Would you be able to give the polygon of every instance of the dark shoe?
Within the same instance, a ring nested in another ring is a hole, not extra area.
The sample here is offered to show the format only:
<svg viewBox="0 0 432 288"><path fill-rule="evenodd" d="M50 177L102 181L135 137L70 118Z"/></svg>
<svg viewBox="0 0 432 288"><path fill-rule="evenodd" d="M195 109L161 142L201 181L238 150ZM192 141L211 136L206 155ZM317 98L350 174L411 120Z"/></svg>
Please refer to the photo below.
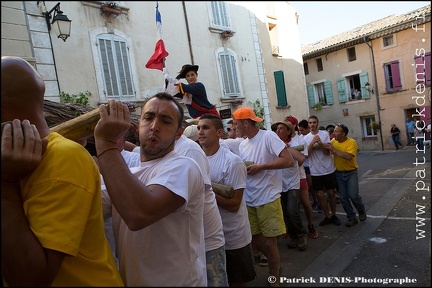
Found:
<svg viewBox="0 0 432 288"><path fill-rule="evenodd" d="M331 219L327 217L325 217L319 224L319 226L323 226L333 223Z"/></svg>
<svg viewBox="0 0 432 288"><path fill-rule="evenodd" d="M314 225L309 225L308 227L309 233L309 237L312 239L314 239L318 238L318 234L319 235L317 231L314 229Z"/></svg>
<svg viewBox="0 0 432 288"><path fill-rule="evenodd" d="M290 248L297 248L298 244L298 239L292 238L288 238L287 247Z"/></svg>
<svg viewBox="0 0 432 288"><path fill-rule="evenodd" d="M359 220L362 222L364 222L367 218L366 212L364 211L361 213L359 213Z"/></svg>
<svg viewBox="0 0 432 288"><path fill-rule="evenodd" d="M357 224L359 222L355 219L351 219L353 220L349 220L346 224L346 227L351 227Z"/></svg>
<svg viewBox="0 0 432 288"><path fill-rule="evenodd" d="M255 263L259 263L261 259L261 256L259 255L253 255L254 261Z"/></svg>
<svg viewBox="0 0 432 288"><path fill-rule="evenodd" d="M333 215L331 218L332 223L336 225L336 226L340 226L341 224L341 222L336 215Z"/></svg>
<svg viewBox="0 0 432 288"><path fill-rule="evenodd" d="M302 235L298 235L297 243L297 247L300 251L304 251L306 249L307 245L307 235L305 234L300 234Z"/></svg>

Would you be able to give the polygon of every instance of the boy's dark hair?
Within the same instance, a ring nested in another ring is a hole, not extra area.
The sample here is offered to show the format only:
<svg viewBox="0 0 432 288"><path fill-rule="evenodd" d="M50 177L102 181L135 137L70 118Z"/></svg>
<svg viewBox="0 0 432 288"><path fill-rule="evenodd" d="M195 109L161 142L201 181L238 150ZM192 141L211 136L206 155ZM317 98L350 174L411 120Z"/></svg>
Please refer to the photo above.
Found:
<svg viewBox="0 0 432 288"><path fill-rule="evenodd" d="M198 119L210 119L211 121L214 125L216 129L224 129L223 124L220 118L215 115L211 114L204 114Z"/></svg>
<svg viewBox="0 0 432 288"><path fill-rule="evenodd" d="M303 128L306 129L308 128L308 121L305 119L301 120L298 124L298 126Z"/></svg>

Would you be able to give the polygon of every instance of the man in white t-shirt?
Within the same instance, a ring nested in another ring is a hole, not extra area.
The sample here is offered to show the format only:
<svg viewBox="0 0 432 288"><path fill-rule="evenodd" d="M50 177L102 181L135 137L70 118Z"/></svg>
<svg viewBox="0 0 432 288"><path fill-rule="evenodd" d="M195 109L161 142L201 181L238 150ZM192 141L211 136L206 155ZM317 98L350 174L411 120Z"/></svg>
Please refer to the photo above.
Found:
<svg viewBox="0 0 432 288"><path fill-rule="evenodd" d="M204 232L206 257L207 277L208 287L228 287L228 280L226 268L225 241L222 219L217 206L216 197L211 185L210 172L210 167L208 161L204 152L196 141L198 137L197 125L190 125L185 129L189 128L189 132L184 134L176 141L174 151L181 155L191 158L196 161L204 176L204 181L206 185L206 189L202 191L205 196L204 201ZM193 138L189 138L185 135L187 135Z"/></svg>
<svg viewBox="0 0 432 288"><path fill-rule="evenodd" d="M100 170L113 206L113 223L120 273L126 286L207 286L203 215L205 185L203 176L197 163L189 158L178 154L174 150L175 142L182 134L183 109L172 96L166 93L159 93L144 102L140 118L139 133L141 162L138 168L128 168L115 142L124 131L130 128L130 120L129 109L121 101L109 100L109 113L104 105L99 106L101 117L94 131L95 142Z"/></svg>
<svg viewBox="0 0 432 288"><path fill-rule="evenodd" d="M319 119L313 115L308 118L308 121L310 131L304 138L308 147L308 155L310 172L312 179L312 185L317 194L317 198L325 216L325 217L319 224L319 226L327 225L332 223L338 226L342 224L336 215L336 199L334 190L337 186L335 171L336 169L332 155L325 145L331 142L328 131L318 129L319 125ZM328 196L329 205L325 196L326 192Z"/></svg>
<svg viewBox="0 0 432 288"><path fill-rule="evenodd" d="M280 271L280 257L277 242L277 236L284 234L286 231L280 199L282 188L282 178L280 169L291 167L294 165L294 161L285 144L274 132L260 129L256 123L264 120L256 116L253 110L248 107L243 107L236 110L233 114L234 124L240 137L246 137L239 146L240 156L243 162L254 162L247 166L247 172L245 197L251 228L253 250L258 250L267 256L270 275L279 279ZM270 285L279 286L278 282ZM266 221L266 219L272 219L272 221Z"/></svg>
<svg viewBox="0 0 432 288"><path fill-rule="evenodd" d="M219 136L223 131L223 125L221 120L217 116L210 114L205 114L199 118L198 129L198 136L199 142L207 157L210 167L210 173L211 181L219 184L223 184L232 187L234 191L233 197L229 199L223 196L216 194L216 198L220 214L222 219L225 238L226 264L229 283L230 287L237 287L244 286L245 283L255 279L256 275L251 247L251 242L252 238L246 205L243 194L243 192L246 187L246 167L240 157L220 145Z"/></svg>

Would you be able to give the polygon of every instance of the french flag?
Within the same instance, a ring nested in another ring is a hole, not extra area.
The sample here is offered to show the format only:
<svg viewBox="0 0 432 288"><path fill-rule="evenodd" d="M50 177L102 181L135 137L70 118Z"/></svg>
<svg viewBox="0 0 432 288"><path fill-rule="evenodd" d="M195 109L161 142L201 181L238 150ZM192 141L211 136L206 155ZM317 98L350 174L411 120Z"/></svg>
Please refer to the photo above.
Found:
<svg viewBox="0 0 432 288"><path fill-rule="evenodd" d="M153 54L150 58L145 66L146 68L151 69L157 69L163 71L165 57L166 57L170 54L165 50L165 46L164 43L162 39L162 24L161 15L158 9L158 4L157 2L156 9L156 25L158 37L159 40L156 43L155 50Z"/></svg>

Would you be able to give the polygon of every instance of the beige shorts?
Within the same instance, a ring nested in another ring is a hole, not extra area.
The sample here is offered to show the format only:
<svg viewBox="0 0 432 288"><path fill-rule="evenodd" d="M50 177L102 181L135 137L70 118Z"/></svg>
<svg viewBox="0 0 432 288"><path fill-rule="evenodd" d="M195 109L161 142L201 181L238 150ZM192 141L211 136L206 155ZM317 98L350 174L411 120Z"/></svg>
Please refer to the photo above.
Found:
<svg viewBox="0 0 432 288"><path fill-rule="evenodd" d="M280 197L274 201L260 206L254 207L247 206L249 219L251 230L252 235L256 235L261 233L265 237L276 237L286 233L286 229L285 224L283 217L281 202Z"/></svg>

